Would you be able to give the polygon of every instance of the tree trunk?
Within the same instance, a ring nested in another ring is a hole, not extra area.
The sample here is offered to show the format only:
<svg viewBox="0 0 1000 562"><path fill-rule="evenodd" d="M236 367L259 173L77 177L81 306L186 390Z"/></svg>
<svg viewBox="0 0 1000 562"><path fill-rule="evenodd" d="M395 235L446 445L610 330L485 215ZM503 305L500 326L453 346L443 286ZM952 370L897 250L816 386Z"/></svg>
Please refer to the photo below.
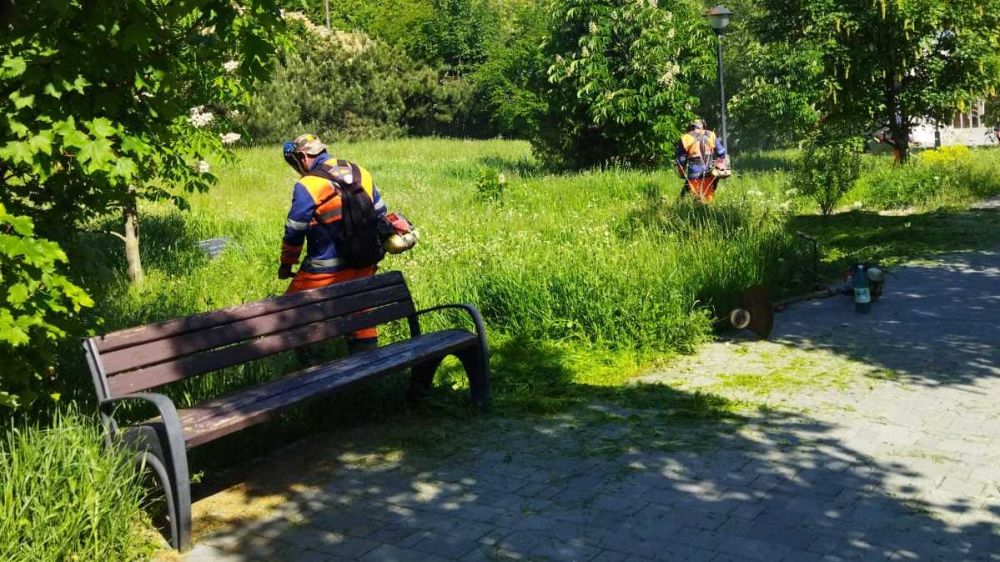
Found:
<svg viewBox="0 0 1000 562"><path fill-rule="evenodd" d="M123 210L124 218L124 241L128 275L131 282L137 284L143 281L144 275L140 257L139 232L139 221L135 188L130 186Z"/></svg>
<svg viewBox="0 0 1000 562"><path fill-rule="evenodd" d="M895 163L903 163L909 158L909 137L910 129L909 122L899 98L900 80L893 72L887 70L885 74L885 84L886 108L889 113L889 127L891 135Z"/></svg>

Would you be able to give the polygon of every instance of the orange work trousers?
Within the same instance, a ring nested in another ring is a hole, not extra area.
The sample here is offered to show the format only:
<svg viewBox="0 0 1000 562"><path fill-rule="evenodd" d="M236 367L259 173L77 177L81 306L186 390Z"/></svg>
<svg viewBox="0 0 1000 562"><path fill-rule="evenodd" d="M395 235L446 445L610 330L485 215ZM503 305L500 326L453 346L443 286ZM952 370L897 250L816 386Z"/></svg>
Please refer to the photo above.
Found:
<svg viewBox="0 0 1000 562"><path fill-rule="evenodd" d="M376 266L359 269L346 269L331 273L316 273L300 270L293 279L286 293L292 293L310 289L318 288L354 279L358 279L372 276L375 272ZM378 333L375 327L360 329L351 335L351 339L358 341L377 339Z"/></svg>
<svg viewBox="0 0 1000 562"><path fill-rule="evenodd" d="M703 203L708 203L713 202L717 179L715 176L708 176L704 178L690 178L686 181L683 193L689 193L693 196L698 198Z"/></svg>

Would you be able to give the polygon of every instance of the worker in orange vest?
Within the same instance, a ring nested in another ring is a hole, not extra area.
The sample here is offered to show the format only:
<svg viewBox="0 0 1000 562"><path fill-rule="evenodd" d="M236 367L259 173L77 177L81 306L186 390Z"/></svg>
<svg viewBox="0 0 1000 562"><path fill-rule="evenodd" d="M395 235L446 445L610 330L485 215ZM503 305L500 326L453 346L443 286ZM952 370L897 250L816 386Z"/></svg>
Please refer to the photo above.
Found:
<svg viewBox="0 0 1000 562"><path fill-rule="evenodd" d="M707 129L704 121L696 118L689 125L687 131L676 144L676 163L678 175L686 180L680 196L690 194L704 203L712 202L719 179L730 176L726 147L717 138L714 132Z"/></svg>
<svg viewBox="0 0 1000 562"><path fill-rule="evenodd" d="M292 280L287 292L291 293L371 276L375 273L377 261L384 255L379 252L359 260L346 253L348 247L341 243L345 217L344 190L353 187L357 196L365 198L361 203L365 205L372 221L383 219L388 211L370 172L358 165L332 157L327 151L327 147L315 135L305 134L285 143L284 158L301 176L294 187L291 207L286 222L278 278ZM357 330L348 339L348 347L353 352L377 348L378 334L375 327ZM306 255L296 273L291 269L299 262L304 246ZM372 250L381 251L380 244Z"/></svg>

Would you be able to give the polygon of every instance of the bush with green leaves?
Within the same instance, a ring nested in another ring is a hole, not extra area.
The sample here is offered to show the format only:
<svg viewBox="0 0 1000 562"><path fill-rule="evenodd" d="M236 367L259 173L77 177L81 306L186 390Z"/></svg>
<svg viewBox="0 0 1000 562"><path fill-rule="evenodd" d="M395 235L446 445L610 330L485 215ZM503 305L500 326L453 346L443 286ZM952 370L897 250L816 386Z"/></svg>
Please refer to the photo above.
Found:
<svg viewBox="0 0 1000 562"><path fill-rule="evenodd" d="M0 551L6 562L110 560L124 562L146 560L152 554L155 537L143 512L144 494L139 475L128 454L105 446L100 430L93 420L72 412L56 414L49 426L10 427L0 439Z"/></svg>
<svg viewBox="0 0 1000 562"><path fill-rule="evenodd" d="M842 198L853 186L860 174L861 154L861 141L856 138L838 138L830 139L823 138L813 140L803 153L797 165L792 181L794 188L815 200L824 216L830 215Z"/></svg>
<svg viewBox="0 0 1000 562"><path fill-rule="evenodd" d="M656 1L622 2L611 0L557 0L550 7L552 14L542 49L547 60L547 80L538 96L546 102L531 140L536 151L550 166L572 168L612 164L651 166L662 164L672 156L673 147L698 100L692 94L694 84L712 78L714 66L714 53L703 46L709 42L707 29L693 4L679 3L659 7Z"/></svg>
<svg viewBox="0 0 1000 562"><path fill-rule="evenodd" d="M60 272L60 265L68 260L58 244L35 237L33 222L28 217L10 215L0 203L0 366L0 406L19 408L27 407L46 394L57 397L62 385L55 372L57 361L55 353L56 344L76 325L74 317L82 308L94 305L89 296Z"/></svg>

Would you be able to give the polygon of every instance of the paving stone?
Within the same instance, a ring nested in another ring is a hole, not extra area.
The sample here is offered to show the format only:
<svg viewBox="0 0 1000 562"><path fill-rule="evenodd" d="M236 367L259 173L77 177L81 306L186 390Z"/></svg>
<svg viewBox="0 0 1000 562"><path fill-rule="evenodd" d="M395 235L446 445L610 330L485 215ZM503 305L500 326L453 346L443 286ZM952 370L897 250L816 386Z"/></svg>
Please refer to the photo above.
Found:
<svg viewBox="0 0 1000 562"><path fill-rule="evenodd" d="M412 545L413 549L454 559L460 558L472 551L482 546L481 543L456 537L446 535L434 534L419 541Z"/></svg>
<svg viewBox="0 0 1000 562"><path fill-rule="evenodd" d="M246 562L251 559L244 555L240 554L228 553L215 547L204 544L197 544L185 556L186 562Z"/></svg>
<svg viewBox="0 0 1000 562"><path fill-rule="evenodd" d="M602 550L595 556L589 562L622 562L630 557L626 554L607 550Z"/></svg>
<svg viewBox="0 0 1000 562"><path fill-rule="evenodd" d="M308 544L308 548L320 551L329 555L333 555L351 558L356 558L376 548L380 544L371 540L332 533L327 533L319 540Z"/></svg>
<svg viewBox="0 0 1000 562"><path fill-rule="evenodd" d="M382 545L358 559L363 562L442 562L448 559L442 557L415 550L403 548L391 545Z"/></svg>

